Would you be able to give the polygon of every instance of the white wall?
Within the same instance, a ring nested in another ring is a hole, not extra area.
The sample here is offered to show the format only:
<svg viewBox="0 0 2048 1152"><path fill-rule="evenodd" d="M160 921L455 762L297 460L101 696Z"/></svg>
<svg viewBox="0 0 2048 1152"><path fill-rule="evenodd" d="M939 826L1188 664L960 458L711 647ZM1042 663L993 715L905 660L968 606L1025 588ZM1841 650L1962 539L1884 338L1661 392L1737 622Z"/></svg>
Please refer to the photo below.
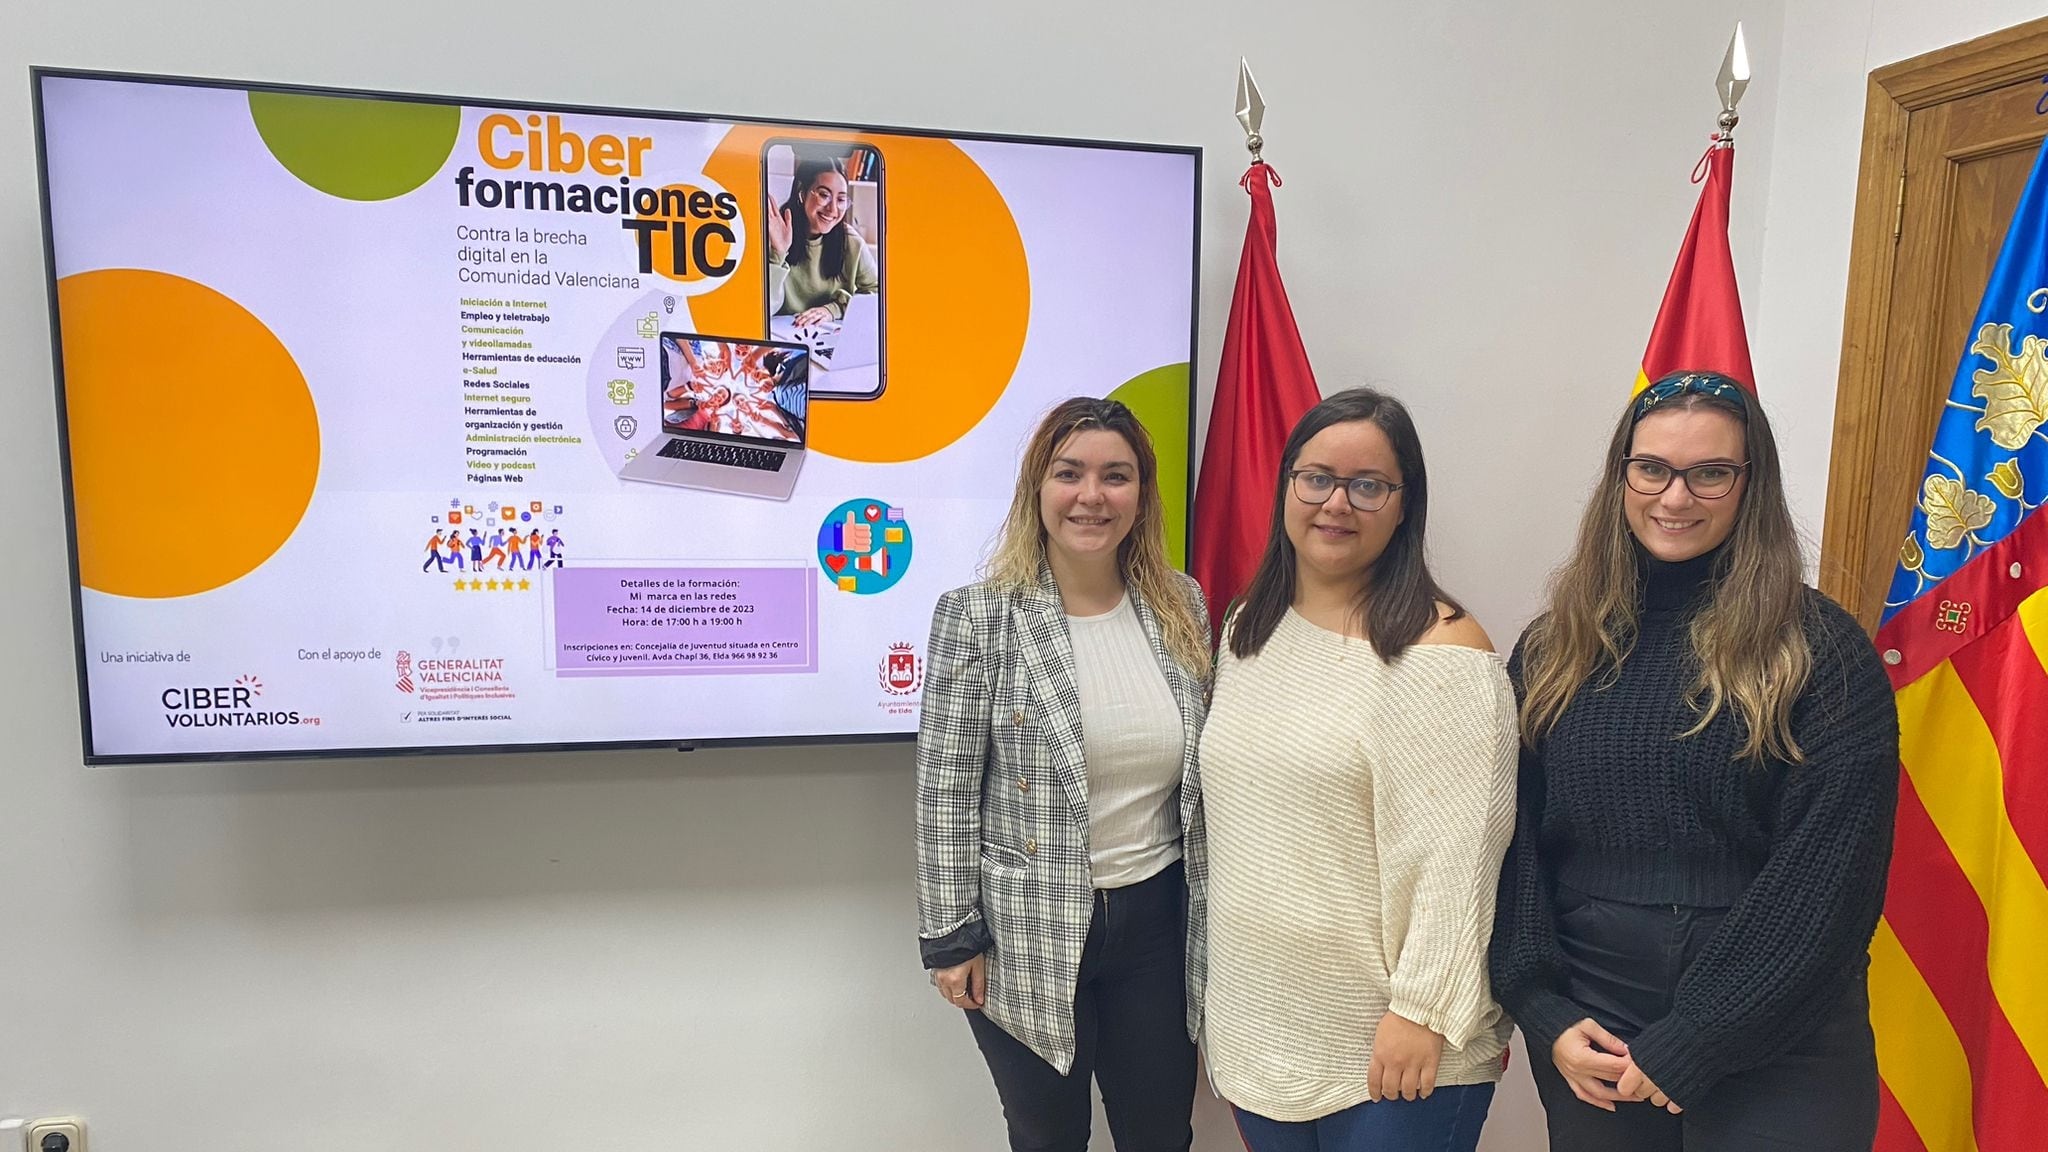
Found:
<svg viewBox="0 0 2048 1152"><path fill-rule="evenodd" d="M789 28L768 27L765 6L476 4L388 0L329 5L9 0L0 27L0 269L0 490L8 493L0 629L0 1112L81 1111L104 1152L455 1148L994 1150L1002 1145L994 1096L965 1028L932 997L914 961L908 752L905 747L87 771L79 764L44 289L24 69L29 62L531 99L1201 143L1207 148L1201 379L1211 379L1244 221L1241 139L1230 113L1238 53L1252 58L1269 98L1269 157L1279 169L1283 263L1324 388L1375 381L1410 398L1434 455L1439 571L1506 646L1534 609L1542 575L1563 549L1606 429L1624 397L1696 191L1685 179L1713 122L1712 80L1733 19L1747 18L1761 75L1745 102L1733 232L1745 285L1758 283L1779 83L1803 68L1777 40L1781 0L1676 5L1584 0L1535 5L1145 3L984 5L902 0L784 11ZM1807 245L1784 258L1835 264L1772 283L1787 316L1838 309L1854 129L1862 62L1831 52L1830 16L1794 0L1797 41L1833 78L1799 75L1806 126L1835 150L1826 166L1787 130L1775 133L1800 166ZM1543 1146L1525 1073L1518 1063L1488 1131L1489 1152ZM1804 369L1790 351L1762 360L1769 376L1831 388L1835 320ZM1200 1113L1200 1149L1237 1146L1213 1101ZM827 63L807 72L785 62L805 42Z"/></svg>
<svg viewBox="0 0 2048 1152"><path fill-rule="evenodd" d="M1785 10L1781 54L1788 63L1778 86L1772 182L1765 219L1762 290L1750 312L1754 363L1783 448L1789 495L1816 559L1825 505L1867 75L1879 67L2039 17L2043 12L2037 0L1791 0Z"/></svg>

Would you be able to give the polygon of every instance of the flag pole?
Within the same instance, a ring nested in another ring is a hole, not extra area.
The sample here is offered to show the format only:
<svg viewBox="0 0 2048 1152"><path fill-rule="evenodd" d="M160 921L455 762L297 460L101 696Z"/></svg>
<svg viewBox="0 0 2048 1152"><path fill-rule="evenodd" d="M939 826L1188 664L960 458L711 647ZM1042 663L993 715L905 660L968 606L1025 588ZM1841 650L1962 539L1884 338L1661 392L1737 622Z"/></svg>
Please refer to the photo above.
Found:
<svg viewBox="0 0 2048 1152"><path fill-rule="evenodd" d="M1637 394L1670 372L1713 371L1728 375L1754 394L1756 386L1729 243L1728 230L1737 108L1752 75L1743 26L1738 22L1725 54L1716 83L1720 111L1708 146L1693 170L1691 182L1704 184L1680 248L1631 392Z"/></svg>
<svg viewBox="0 0 2048 1152"><path fill-rule="evenodd" d="M1245 237L1231 298L1193 502L1190 573L1199 581L1207 601L1216 636L1231 603L1247 589L1255 574L1269 529L1271 495L1281 466L1282 449L1291 429L1321 398L1279 271L1273 189L1281 183L1277 172L1264 161L1262 127L1265 103L1247 62L1240 60L1235 114L1244 131L1251 163L1238 182L1249 198Z"/></svg>

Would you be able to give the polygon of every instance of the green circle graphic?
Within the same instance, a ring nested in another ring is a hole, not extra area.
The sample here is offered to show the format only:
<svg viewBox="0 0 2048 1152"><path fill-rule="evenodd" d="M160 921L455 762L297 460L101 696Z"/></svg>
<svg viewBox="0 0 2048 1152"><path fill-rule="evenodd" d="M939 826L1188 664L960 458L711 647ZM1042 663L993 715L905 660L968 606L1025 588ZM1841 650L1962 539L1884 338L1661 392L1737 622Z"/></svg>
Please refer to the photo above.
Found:
<svg viewBox="0 0 2048 1152"><path fill-rule="evenodd" d="M1135 377L1114 389L1108 396L1128 406L1151 437L1157 462L1168 558L1183 561L1187 530L1187 487L1189 416L1189 366L1186 362L1160 366Z"/></svg>
<svg viewBox="0 0 2048 1152"><path fill-rule="evenodd" d="M413 191L433 176L451 153L462 121L458 106L251 91L249 99L254 124L273 157L307 185L340 198L359 201L384 201Z"/></svg>

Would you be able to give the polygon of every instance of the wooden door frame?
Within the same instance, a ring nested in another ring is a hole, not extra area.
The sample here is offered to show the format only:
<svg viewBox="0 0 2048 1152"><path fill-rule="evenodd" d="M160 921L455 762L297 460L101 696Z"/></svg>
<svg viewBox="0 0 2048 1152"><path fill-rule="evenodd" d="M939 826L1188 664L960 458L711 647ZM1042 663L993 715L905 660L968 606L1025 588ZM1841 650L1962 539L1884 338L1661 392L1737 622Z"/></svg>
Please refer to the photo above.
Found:
<svg viewBox="0 0 2048 1152"><path fill-rule="evenodd" d="M1889 513L1870 507L1879 446L1883 383L1900 225L1904 209L1908 125L1914 111L2048 74L2048 18L2042 18L1877 69L1869 75L1856 200L1819 576L1821 589L1874 630L1885 586L1863 587L1863 568L1874 534L1905 526L1908 508Z"/></svg>

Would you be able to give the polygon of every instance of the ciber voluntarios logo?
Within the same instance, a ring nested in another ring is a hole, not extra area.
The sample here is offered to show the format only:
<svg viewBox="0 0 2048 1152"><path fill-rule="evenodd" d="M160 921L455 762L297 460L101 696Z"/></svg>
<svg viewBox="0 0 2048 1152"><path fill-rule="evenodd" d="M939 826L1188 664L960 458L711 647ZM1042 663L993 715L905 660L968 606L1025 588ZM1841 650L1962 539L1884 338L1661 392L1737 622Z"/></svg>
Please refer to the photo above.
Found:
<svg viewBox="0 0 2048 1152"><path fill-rule="evenodd" d="M263 682L256 675L242 675L226 686L181 686L164 688L159 696L170 728L199 728L297 725L302 722L299 711L266 707L259 702L264 692Z"/></svg>

